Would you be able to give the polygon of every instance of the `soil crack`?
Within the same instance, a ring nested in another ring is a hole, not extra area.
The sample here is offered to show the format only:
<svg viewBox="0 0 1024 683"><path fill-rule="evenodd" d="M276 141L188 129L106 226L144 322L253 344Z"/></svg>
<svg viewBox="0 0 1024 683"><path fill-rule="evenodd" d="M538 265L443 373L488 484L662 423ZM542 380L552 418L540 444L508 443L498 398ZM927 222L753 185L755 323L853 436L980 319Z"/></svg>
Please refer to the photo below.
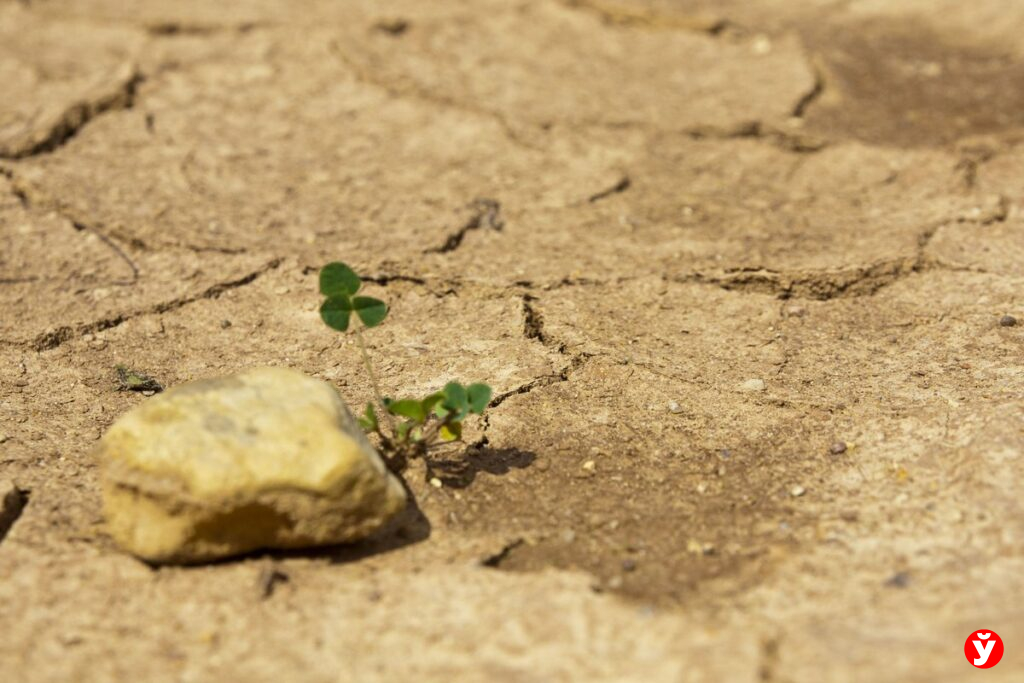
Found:
<svg viewBox="0 0 1024 683"><path fill-rule="evenodd" d="M565 349L565 344L553 341L545 332L543 316L538 309L533 306L533 302L537 301L537 298L529 294L524 294L522 300L522 305L524 318L523 333L527 339L536 340L540 342L547 347L556 349L560 353L564 353Z"/></svg>
<svg viewBox="0 0 1024 683"><path fill-rule="evenodd" d="M95 236L105 245L109 248L123 261L131 268L132 275L130 280L117 280L111 284L124 285L130 285L135 283L139 279L140 273L139 267L130 257L112 238L101 232L75 220L70 221L75 230L81 232L87 232Z"/></svg>
<svg viewBox="0 0 1024 683"><path fill-rule="evenodd" d="M615 194L623 193L631 187L631 180L628 175L623 175L615 184L588 197L588 202L594 203Z"/></svg>
<svg viewBox="0 0 1024 683"><path fill-rule="evenodd" d="M953 221L946 220L927 227L918 236L916 253L908 256L882 260L871 264L828 270L804 271L783 271L759 267L744 267L727 269L711 274L698 272L679 276L665 276L666 280L679 283L695 282L714 285L729 290L770 294L782 299L799 298L825 301L845 297L869 296L911 274L940 269L957 270L927 256L926 249L942 226Z"/></svg>
<svg viewBox="0 0 1024 683"><path fill-rule="evenodd" d="M40 133L33 125L24 133L8 141L0 142L0 158L18 159L51 152L64 145L92 120L106 112L133 108L135 100L137 87L145 79L136 66L124 67L112 86L97 88L66 108L45 125Z"/></svg>
<svg viewBox="0 0 1024 683"><path fill-rule="evenodd" d="M245 22L235 25L223 25L179 22L173 21L151 23L145 26L145 30L149 35L159 37L197 36L201 37L221 33L229 33L244 34L266 25L258 22Z"/></svg>
<svg viewBox="0 0 1024 683"><path fill-rule="evenodd" d="M683 133L694 140L725 140L746 138L765 141L783 150L798 153L818 152L829 144L824 139L803 133L785 130L775 126L767 125L758 119L723 128L718 126L710 125L695 126L684 130Z"/></svg>
<svg viewBox="0 0 1024 683"><path fill-rule="evenodd" d="M481 565L490 568L500 568L502 563L507 560L513 551L524 544L524 538L516 538L503 546L499 551L481 560Z"/></svg>
<svg viewBox="0 0 1024 683"><path fill-rule="evenodd" d="M395 99L413 99L438 107L462 112L472 115L489 119L497 124L502 130L506 138L514 144L527 150L538 151L540 147L523 139L519 133L500 112L492 111L483 107L461 102L452 97L421 89L415 85L407 86L391 83L374 75L347 54L337 42L331 42L330 49L350 71L358 82L380 89Z"/></svg>
<svg viewBox="0 0 1024 683"><path fill-rule="evenodd" d="M457 230L448 236L441 246L429 249L425 253L448 253L457 249L460 245L468 232L480 229L490 229L501 232L505 224L500 212L502 207L498 201L490 198L476 198L468 206L472 213L465 223Z"/></svg>
<svg viewBox="0 0 1024 683"><path fill-rule="evenodd" d="M666 15L647 9L628 7L601 0L563 0L563 4L568 8L590 12L598 17L603 23L614 26L640 27L650 29L675 30L704 34L712 36L720 36L731 30L738 31L738 26L733 22L724 18L705 15Z"/></svg>
<svg viewBox="0 0 1024 683"><path fill-rule="evenodd" d="M815 103L824 93L826 89L826 82L823 69L813 58L810 62L811 71L814 79L811 88L798 99L791 112L793 117L798 118L804 118L809 107Z"/></svg>
<svg viewBox="0 0 1024 683"><path fill-rule="evenodd" d="M569 357L568 363L559 372L535 378L511 390L496 396L490 403L490 407L497 408L508 398L550 385L568 381L569 377L595 355L586 351L569 355L566 343L552 338L544 329L544 315L534 304L538 298L525 293L522 298L522 308L523 316L522 333L525 338L539 341L546 347Z"/></svg>
<svg viewBox="0 0 1024 683"><path fill-rule="evenodd" d="M771 294L783 299L800 298L827 300L844 297L869 295L905 276L920 269L920 258L915 256L881 261L871 265L824 271L803 271L787 272L766 268L752 267L729 269L716 274L695 273L691 275L669 279L679 283L692 282L713 284L727 290Z"/></svg>
<svg viewBox="0 0 1024 683"><path fill-rule="evenodd" d="M31 348L38 352L53 349L72 339L86 334L99 332L116 327L130 320L141 316L169 312L200 300L217 298L224 292L250 284L269 271L276 269L284 260L280 258L275 258L260 268L239 278L214 284L198 294L179 298L157 304L148 308L134 311L103 319L74 327L63 326L38 335L31 344Z"/></svg>

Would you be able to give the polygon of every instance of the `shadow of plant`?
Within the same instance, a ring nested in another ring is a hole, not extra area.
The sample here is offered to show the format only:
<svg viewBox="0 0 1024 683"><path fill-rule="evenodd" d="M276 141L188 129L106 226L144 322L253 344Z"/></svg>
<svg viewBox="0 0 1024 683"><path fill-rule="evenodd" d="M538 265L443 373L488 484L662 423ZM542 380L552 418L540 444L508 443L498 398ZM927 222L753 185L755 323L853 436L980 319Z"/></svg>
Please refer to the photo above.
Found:
<svg viewBox="0 0 1024 683"><path fill-rule="evenodd" d="M513 469L524 469L535 461L536 456L533 452L512 448L494 449L485 446L469 450L464 457L441 460L431 460L427 477L437 477L447 487L462 489L472 484L478 473L483 472L494 475L505 475Z"/></svg>

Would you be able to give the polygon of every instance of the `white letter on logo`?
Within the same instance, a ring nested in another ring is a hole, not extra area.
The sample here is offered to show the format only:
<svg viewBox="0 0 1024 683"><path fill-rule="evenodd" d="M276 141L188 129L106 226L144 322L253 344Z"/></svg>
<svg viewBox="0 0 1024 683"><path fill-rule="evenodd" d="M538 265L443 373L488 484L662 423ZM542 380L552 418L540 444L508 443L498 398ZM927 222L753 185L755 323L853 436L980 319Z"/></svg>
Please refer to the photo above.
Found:
<svg viewBox="0 0 1024 683"><path fill-rule="evenodd" d="M996 642L994 639L988 641L983 648L981 640L976 640L972 641L980 657L974 659L974 664L977 666L983 666L987 661Z"/></svg>

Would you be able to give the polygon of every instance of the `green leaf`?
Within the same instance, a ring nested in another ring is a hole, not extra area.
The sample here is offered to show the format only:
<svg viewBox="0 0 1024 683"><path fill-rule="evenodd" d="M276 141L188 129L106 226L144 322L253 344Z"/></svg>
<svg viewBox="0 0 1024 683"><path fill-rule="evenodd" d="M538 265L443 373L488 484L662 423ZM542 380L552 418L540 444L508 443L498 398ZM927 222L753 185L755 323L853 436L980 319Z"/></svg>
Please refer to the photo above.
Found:
<svg viewBox="0 0 1024 683"><path fill-rule="evenodd" d="M462 419L469 410L468 400L465 387L457 382L453 382L446 385L443 391L445 396L445 399L442 405L447 411L456 414L456 420Z"/></svg>
<svg viewBox="0 0 1024 683"><path fill-rule="evenodd" d="M441 427L439 434L442 441L449 442L461 439L462 433L462 423L457 421Z"/></svg>
<svg viewBox="0 0 1024 683"><path fill-rule="evenodd" d="M407 441L407 439L409 432L415 425L411 422L401 422L396 427L396 440L400 443Z"/></svg>
<svg viewBox="0 0 1024 683"><path fill-rule="evenodd" d="M365 326L371 328L380 324L386 317L388 310L387 306L384 302L374 298L368 297L354 297L352 301L353 308Z"/></svg>
<svg viewBox="0 0 1024 683"><path fill-rule="evenodd" d="M438 408L444 409L439 405L443 400L445 395L441 392L437 392L427 396L421 401L425 412L429 414L433 409L439 417L443 417L443 415L436 412Z"/></svg>
<svg viewBox="0 0 1024 683"><path fill-rule="evenodd" d="M346 296L331 296L321 305L320 312L321 317L326 324L333 329L343 332L348 329L352 307L351 300Z"/></svg>
<svg viewBox="0 0 1024 683"><path fill-rule="evenodd" d="M492 393L492 389L488 385L480 383L470 385L467 389L467 394L470 411L479 415L482 415L490 401Z"/></svg>
<svg viewBox="0 0 1024 683"><path fill-rule="evenodd" d="M371 432L376 431L379 425L375 410L372 403L367 403L364 415L358 418L359 423L363 427L364 431Z"/></svg>
<svg viewBox="0 0 1024 683"><path fill-rule="evenodd" d="M425 423L427 413L422 402L414 399L401 399L403 400L393 401L387 406L390 413L394 415L408 418L418 424Z"/></svg>
<svg viewBox="0 0 1024 683"><path fill-rule="evenodd" d="M320 272L319 284L321 293L326 296L344 296L351 297L357 293L361 285L361 281L358 275L346 264L338 262L332 262L323 267Z"/></svg>

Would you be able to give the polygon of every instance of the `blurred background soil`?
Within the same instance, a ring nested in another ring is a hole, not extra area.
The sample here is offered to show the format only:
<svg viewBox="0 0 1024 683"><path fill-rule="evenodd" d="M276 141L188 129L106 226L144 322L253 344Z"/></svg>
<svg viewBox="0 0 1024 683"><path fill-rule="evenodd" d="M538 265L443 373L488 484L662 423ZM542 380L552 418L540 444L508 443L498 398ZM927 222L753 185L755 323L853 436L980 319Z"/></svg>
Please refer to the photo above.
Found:
<svg viewBox="0 0 1024 683"><path fill-rule="evenodd" d="M0 529L0 670L16 681L964 681L973 672L962 656L964 639L977 628L999 632L1007 652L989 680L1018 680L1024 660L1024 457L1024 4L1007 0L475 0L471 2L0 0L0 479L10 482ZM366 290L391 302L391 318L366 336L390 395L432 391L451 379L489 382L497 393L492 410L439 465L443 487L430 486L420 465L406 476L416 500L397 528L363 544L303 553L269 553L204 567L154 569L118 552L104 532L92 446L116 417L147 397L117 387L118 363L170 385L259 364L291 366L334 383L352 406L371 393L354 347L318 322L316 270L329 260L345 260L370 277Z"/></svg>

